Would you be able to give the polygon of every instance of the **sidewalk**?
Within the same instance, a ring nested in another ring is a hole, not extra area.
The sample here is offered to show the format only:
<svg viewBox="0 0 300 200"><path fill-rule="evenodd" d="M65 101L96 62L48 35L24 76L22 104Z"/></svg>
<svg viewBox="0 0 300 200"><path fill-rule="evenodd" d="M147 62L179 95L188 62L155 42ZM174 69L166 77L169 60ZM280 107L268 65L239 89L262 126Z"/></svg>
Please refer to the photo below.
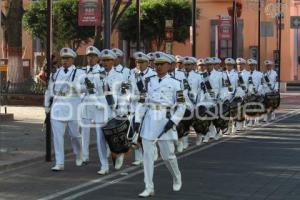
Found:
<svg viewBox="0 0 300 200"><path fill-rule="evenodd" d="M46 133L42 132L44 117L45 119L44 109L41 107L28 107L8 106L7 111L14 114L15 121L5 122L0 122L0 171L3 170L14 167L18 167L35 161L43 161L45 154L45 134ZM296 93L287 93L281 94L282 100L280 108L277 112L281 112L283 108L284 109L300 109L300 93ZM65 148L67 149L67 153L71 151L71 147L68 135L65 140ZM95 141L95 134L91 134L91 141Z"/></svg>

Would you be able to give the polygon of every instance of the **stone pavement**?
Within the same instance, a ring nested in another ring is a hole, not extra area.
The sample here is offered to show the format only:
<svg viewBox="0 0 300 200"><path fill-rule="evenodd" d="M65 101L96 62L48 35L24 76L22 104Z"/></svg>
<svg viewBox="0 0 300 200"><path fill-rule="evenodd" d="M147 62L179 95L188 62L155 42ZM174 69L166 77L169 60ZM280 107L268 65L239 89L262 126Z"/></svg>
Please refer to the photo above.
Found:
<svg viewBox="0 0 300 200"><path fill-rule="evenodd" d="M43 107L34 107L8 106L7 111L14 114L15 121L4 122L0 122L0 170L19 166L33 161L44 160L45 151L45 135L43 131L43 123L45 116ZM282 101L281 106L278 112L282 109L293 109L300 108L300 93L288 93L282 94ZM65 145L67 152L71 152L68 135L65 140ZM95 139L95 134L92 134L92 144Z"/></svg>

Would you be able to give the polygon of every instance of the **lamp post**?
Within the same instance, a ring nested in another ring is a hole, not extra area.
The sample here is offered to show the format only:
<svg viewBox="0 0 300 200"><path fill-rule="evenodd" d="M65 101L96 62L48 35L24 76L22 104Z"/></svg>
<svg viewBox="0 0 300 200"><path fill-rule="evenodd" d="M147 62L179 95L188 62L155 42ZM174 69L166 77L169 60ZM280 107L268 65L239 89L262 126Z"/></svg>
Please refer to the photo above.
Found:
<svg viewBox="0 0 300 200"><path fill-rule="evenodd" d="M110 4L110 0L103 0L104 14L104 48L110 49L108 48L110 48L111 38L111 21Z"/></svg>
<svg viewBox="0 0 300 200"><path fill-rule="evenodd" d="M195 57L196 55L196 0L193 0L192 5L192 56Z"/></svg>
<svg viewBox="0 0 300 200"><path fill-rule="evenodd" d="M236 0L233 0L232 11L232 58L235 59L236 59L236 23L237 25L236 20L237 17L236 12Z"/></svg>
<svg viewBox="0 0 300 200"><path fill-rule="evenodd" d="M278 35L278 41L279 39L278 44L279 51L278 60L279 65L278 68L278 79L280 85L281 77L281 73L280 75L281 69L281 40L282 34L281 30L282 32L282 27L281 27L283 15L282 10L282 0L279 0L279 24L278 28L279 26Z"/></svg>
<svg viewBox="0 0 300 200"><path fill-rule="evenodd" d="M140 0L136 0L136 4L137 20L137 28L138 26L137 35L137 41L136 50L139 51L140 51L140 40L141 32L141 28L140 13L141 15L140 10Z"/></svg>
<svg viewBox="0 0 300 200"><path fill-rule="evenodd" d="M258 3L258 48L257 53L258 53L257 57L258 65L258 70L260 70L260 50L261 44L260 46L261 40L261 36L260 32L261 32L260 26L261 16L261 0L259 0Z"/></svg>
<svg viewBox="0 0 300 200"><path fill-rule="evenodd" d="M52 0L47 0L47 42L47 53L46 51L47 65L46 71L47 77L47 83L48 83L51 71L52 65L51 55L52 53ZM51 162L51 127L50 123L46 123L46 154L45 158L47 162Z"/></svg>

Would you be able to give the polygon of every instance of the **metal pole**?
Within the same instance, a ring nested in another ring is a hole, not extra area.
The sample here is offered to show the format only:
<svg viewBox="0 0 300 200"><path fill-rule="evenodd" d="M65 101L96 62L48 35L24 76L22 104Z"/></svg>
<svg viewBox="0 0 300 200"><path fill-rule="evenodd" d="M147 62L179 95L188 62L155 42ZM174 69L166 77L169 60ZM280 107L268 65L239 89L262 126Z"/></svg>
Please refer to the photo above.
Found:
<svg viewBox="0 0 300 200"><path fill-rule="evenodd" d="M280 85L281 77L281 45L282 47L281 43L282 31L281 33L282 29L282 27L281 26L283 14L282 13L282 0L279 0L279 5L280 3L279 8L280 12L279 19L279 37L278 35L279 39L278 37L279 43L278 41L279 45L279 54L278 61L279 59L278 74L278 80Z"/></svg>
<svg viewBox="0 0 300 200"><path fill-rule="evenodd" d="M111 39L111 22L110 5L110 0L103 0L104 12L104 48L110 49Z"/></svg>
<svg viewBox="0 0 300 200"><path fill-rule="evenodd" d="M47 50L46 54L47 60L47 66L46 70L47 78L47 83L49 80L50 74L52 66L51 53L52 55L52 0L47 0ZM51 128L50 124L46 124L46 154L45 158L47 162L50 162L51 160Z"/></svg>
<svg viewBox="0 0 300 200"><path fill-rule="evenodd" d="M258 51L257 51L258 53L257 58L258 66L258 70L260 70L260 52L261 44L260 46L261 40L261 36L260 32L261 32L260 26L261 16L261 0L259 0L258 5Z"/></svg>
<svg viewBox="0 0 300 200"><path fill-rule="evenodd" d="M138 51L140 51L140 44L141 40L140 42L141 31L141 27L140 14L141 14L140 9L140 0L136 0L136 9L138 20L137 24L138 26L137 40L137 44L136 49Z"/></svg>
<svg viewBox="0 0 300 200"><path fill-rule="evenodd" d="M236 59L236 16L237 18L236 13L236 0L233 0L233 11L232 15L233 13L232 20L232 58L235 59Z"/></svg>
<svg viewBox="0 0 300 200"><path fill-rule="evenodd" d="M192 30L193 28L192 37L193 35L192 41L193 39L192 48L192 56L195 57L196 57L196 44L197 46L196 41L196 0L193 0L192 11Z"/></svg>

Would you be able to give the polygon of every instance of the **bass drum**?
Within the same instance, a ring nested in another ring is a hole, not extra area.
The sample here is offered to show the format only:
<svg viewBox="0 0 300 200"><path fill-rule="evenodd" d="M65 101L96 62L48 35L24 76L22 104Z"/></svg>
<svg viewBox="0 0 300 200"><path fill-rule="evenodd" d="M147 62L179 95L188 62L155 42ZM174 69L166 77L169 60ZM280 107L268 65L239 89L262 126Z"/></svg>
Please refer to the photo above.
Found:
<svg viewBox="0 0 300 200"><path fill-rule="evenodd" d="M128 119L120 119L114 118L109 121L108 121L107 125L102 128L105 138L108 144L111 151L112 152L117 154L121 153L125 153L129 151L131 145L127 137L127 133L129 128L130 123Z"/></svg>
<svg viewBox="0 0 300 200"><path fill-rule="evenodd" d="M279 107L280 103L280 93L278 92L270 92L265 94L264 102L265 106L268 111L273 111Z"/></svg>
<svg viewBox="0 0 300 200"><path fill-rule="evenodd" d="M264 101L264 96L260 95L250 94L252 95L247 96L247 103L245 107L246 111L246 115L252 117L256 117L266 113L266 111Z"/></svg>
<svg viewBox="0 0 300 200"><path fill-rule="evenodd" d="M200 105L195 109L195 113L192 126L197 134L206 135L209 129L210 124L212 120L211 117L213 117L213 113L215 113L215 106L213 105Z"/></svg>
<svg viewBox="0 0 300 200"><path fill-rule="evenodd" d="M188 135L189 133L190 127L192 124L193 115L192 115L193 113L188 109L186 109L185 112L183 119L183 120L180 121L176 128L178 136L178 138L181 138Z"/></svg>
<svg viewBox="0 0 300 200"><path fill-rule="evenodd" d="M228 127L230 115L230 104L229 100L227 100L222 103L220 103L218 104L218 108L219 112L218 119L213 120L213 123L217 129L226 130Z"/></svg>
<svg viewBox="0 0 300 200"><path fill-rule="evenodd" d="M230 103L230 117L234 119L238 119L241 111L242 111L243 101L242 97L235 97Z"/></svg>

